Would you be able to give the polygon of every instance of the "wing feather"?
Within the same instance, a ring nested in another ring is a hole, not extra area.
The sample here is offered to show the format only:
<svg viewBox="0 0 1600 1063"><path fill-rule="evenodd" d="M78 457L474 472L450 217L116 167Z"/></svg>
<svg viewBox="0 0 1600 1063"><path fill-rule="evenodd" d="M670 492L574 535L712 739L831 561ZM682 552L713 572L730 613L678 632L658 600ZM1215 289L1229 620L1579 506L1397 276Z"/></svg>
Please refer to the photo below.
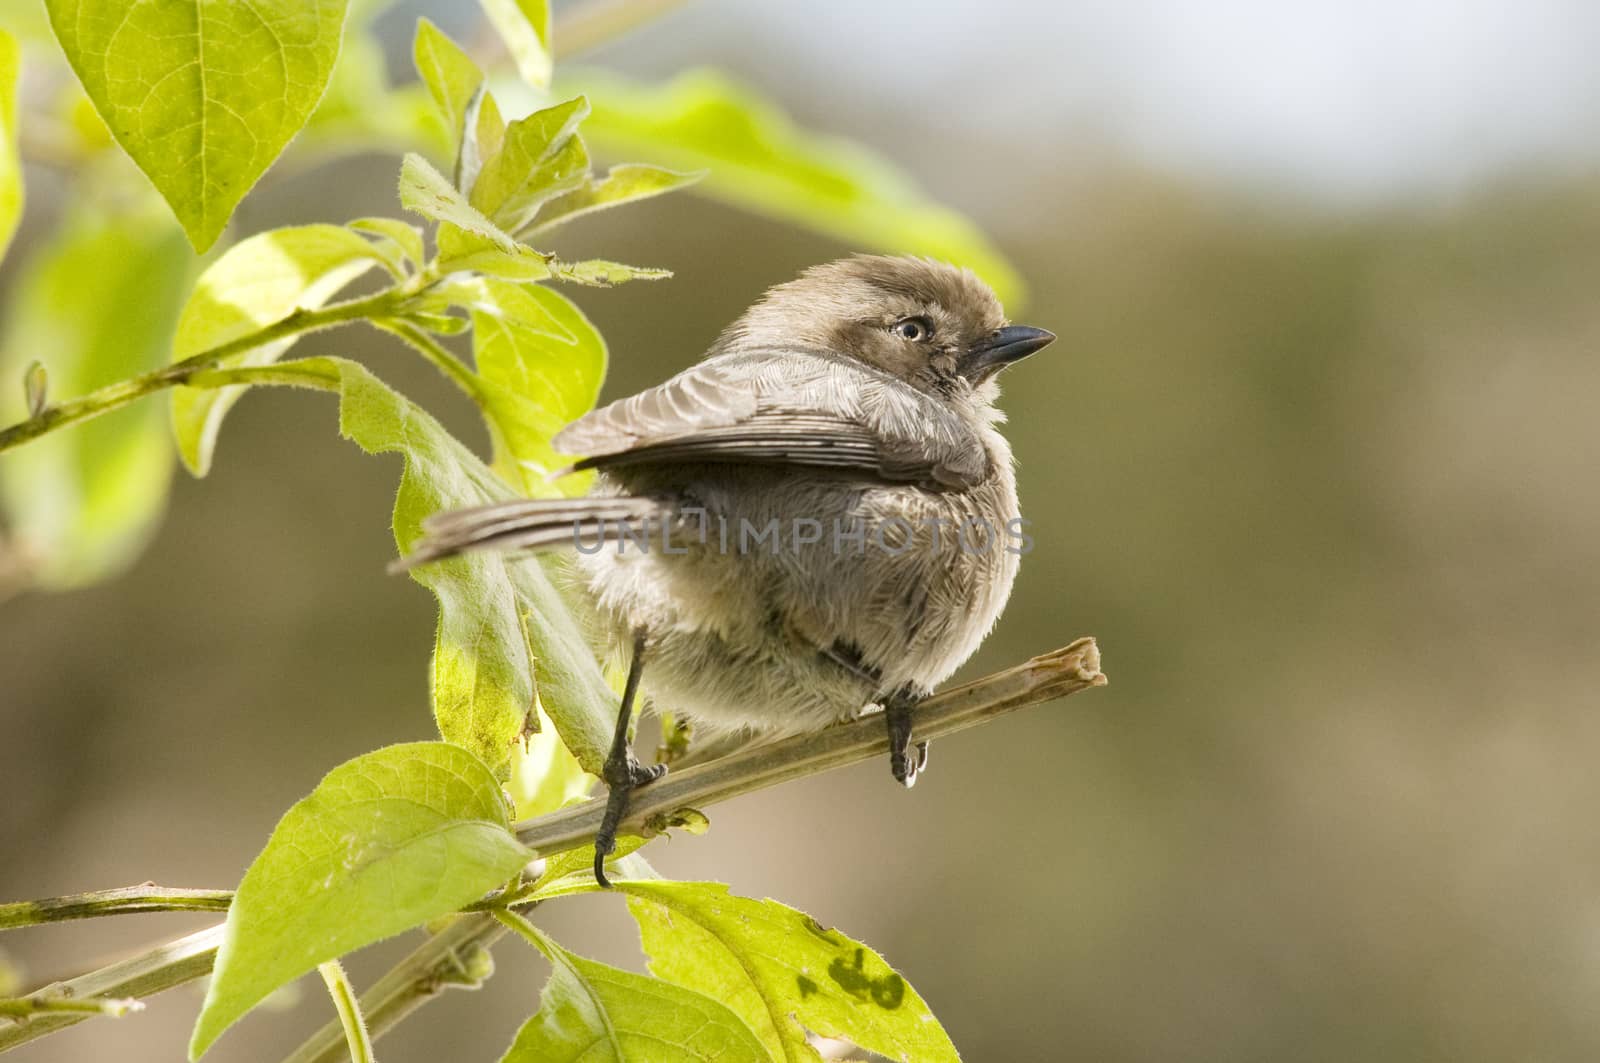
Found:
<svg viewBox="0 0 1600 1063"><path fill-rule="evenodd" d="M768 348L714 356L658 386L591 412L557 435L553 445L563 453L585 455L573 469L680 463L759 463L840 469L891 482L916 482L937 488L966 488L982 481L989 473L988 456L976 432L937 399L853 359L825 351Z"/></svg>

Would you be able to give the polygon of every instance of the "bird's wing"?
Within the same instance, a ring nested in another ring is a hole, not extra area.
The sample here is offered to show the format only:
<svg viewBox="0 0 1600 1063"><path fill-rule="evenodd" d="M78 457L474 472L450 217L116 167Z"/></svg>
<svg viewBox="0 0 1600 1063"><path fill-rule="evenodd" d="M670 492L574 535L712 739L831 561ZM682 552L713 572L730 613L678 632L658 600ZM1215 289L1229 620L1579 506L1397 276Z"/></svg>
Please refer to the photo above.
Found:
<svg viewBox="0 0 1600 1063"><path fill-rule="evenodd" d="M588 455L573 466L575 470L649 464L744 463L836 468L889 482L914 482L942 488L968 488L988 475L988 456L974 430L937 400L888 375L841 356L819 351L766 349L715 356L656 387L591 412L558 435L553 443L561 453Z"/></svg>

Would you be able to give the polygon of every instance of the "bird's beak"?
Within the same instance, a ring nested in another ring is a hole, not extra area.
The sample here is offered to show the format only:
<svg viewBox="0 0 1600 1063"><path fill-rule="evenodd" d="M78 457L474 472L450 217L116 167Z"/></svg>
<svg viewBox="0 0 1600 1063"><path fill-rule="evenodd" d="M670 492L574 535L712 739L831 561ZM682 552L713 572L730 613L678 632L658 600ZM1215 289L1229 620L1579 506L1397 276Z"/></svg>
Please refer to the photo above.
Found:
<svg viewBox="0 0 1600 1063"><path fill-rule="evenodd" d="M972 347L961 360L959 372L974 383L981 382L1007 366L1040 350L1056 339L1055 335L1047 330L1026 326L1007 326L996 331Z"/></svg>

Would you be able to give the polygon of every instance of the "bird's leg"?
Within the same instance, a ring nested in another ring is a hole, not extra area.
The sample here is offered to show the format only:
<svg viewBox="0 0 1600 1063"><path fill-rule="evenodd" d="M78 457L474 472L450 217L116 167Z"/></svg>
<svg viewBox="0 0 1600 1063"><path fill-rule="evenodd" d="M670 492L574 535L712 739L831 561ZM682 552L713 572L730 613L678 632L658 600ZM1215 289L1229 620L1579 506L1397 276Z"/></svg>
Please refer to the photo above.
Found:
<svg viewBox="0 0 1600 1063"><path fill-rule="evenodd" d="M890 743L891 770L895 779L908 789L914 785L918 774L927 767L929 742L916 743L914 760L911 755L912 710L927 694L905 685L881 700ZM881 682L881 671L867 664L856 646L844 641L838 641L821 652L823 656L865 682L876 685Z"/></svg>
<svg viewBox="0 0 1600 1063"><path fill-rule="evenodd" d="M911 742L913 710L923 697L909 688L902 688L889 696L884 703L884 713L890 744L890 766L894 778L908 789L913 786L919 774L927 766L929 742L916 743L913 753Z"/></svg>
<svg viewBox="0 0 1600 1063"><path fill-rule="evenodd" d="M603 767L603 779L608 788L607 804L601 824L595 836L594 872L597 883L603 888L611 888L604 870L604 860L616 849L616 833L626 812L631 791L658 778L668 770L664 764L647 766L640 764L633 754L629 744L629 730L632 711L642 671L646 638L643 630L635 634L631 660L619 710L611 748Z"/></svg>

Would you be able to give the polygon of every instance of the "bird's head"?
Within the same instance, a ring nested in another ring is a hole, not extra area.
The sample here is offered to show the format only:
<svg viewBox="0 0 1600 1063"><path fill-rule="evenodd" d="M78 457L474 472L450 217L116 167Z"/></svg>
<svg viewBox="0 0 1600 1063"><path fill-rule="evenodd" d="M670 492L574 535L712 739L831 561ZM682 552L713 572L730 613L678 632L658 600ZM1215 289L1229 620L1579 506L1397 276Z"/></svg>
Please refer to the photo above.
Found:
<svg viewBox="0 0 1600 1063"><path fill-rule="evenodd" d="M994 397L993 379L1000 370L1049 344L1056 337L1046 330L1008 324L996 294L971 271L923 258L858 255L809 269L795 280L775 286L725 333L718 347L724 351L761 346L822 349L853 357L931 393L948 396L963 393Z"/></svg>

